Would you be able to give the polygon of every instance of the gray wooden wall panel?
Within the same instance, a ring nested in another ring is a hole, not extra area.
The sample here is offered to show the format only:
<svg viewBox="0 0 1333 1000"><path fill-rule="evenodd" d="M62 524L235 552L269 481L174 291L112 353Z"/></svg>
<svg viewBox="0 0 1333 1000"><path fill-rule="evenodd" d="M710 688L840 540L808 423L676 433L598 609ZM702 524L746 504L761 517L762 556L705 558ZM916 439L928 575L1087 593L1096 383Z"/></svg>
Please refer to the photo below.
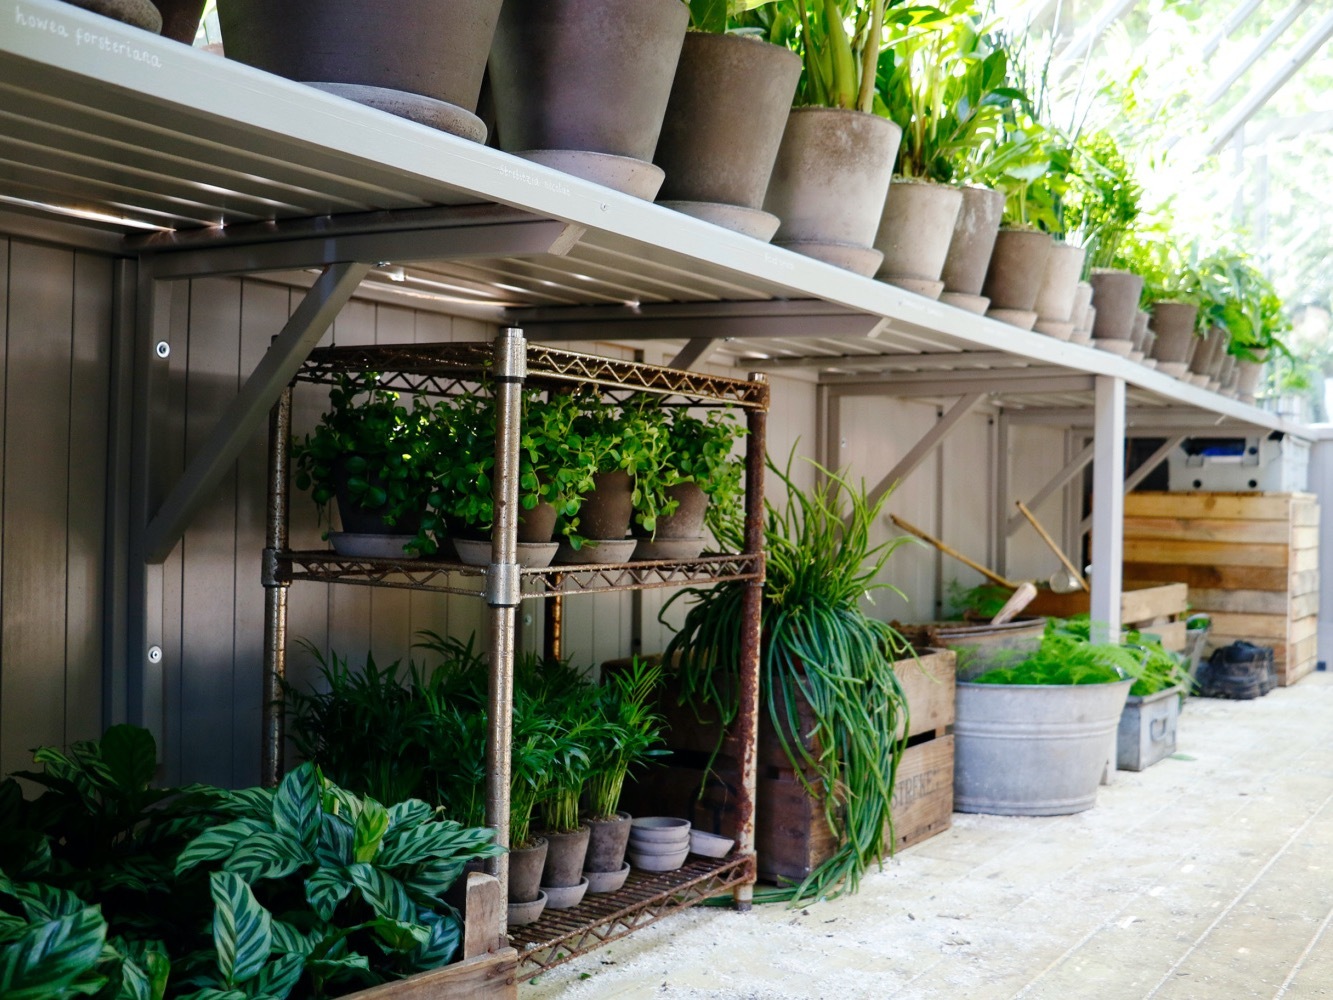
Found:
<svg viewBox="0 0 1333 1000"><path fill-rule="evenodd" d="M0 518L0 767L2 771L29 764L29 749L41 743L57 744L94 735L102 723L102 555L105 515L106 410L111 289L110 263L103 258L26 242L0 239Z"/></svg>
<svg viewBox="0 0 1333 1000"><path fill-rule="evenodd" d="M103 567L106 543L106 500L107 496L109 375L111 362L111 320L113 304L113 263L108 258L78 253L74 263L74 294L68 458L69 478L68 541L66 589L65 736L67 742L99 736L103 721L103 612L105 592Z"/></svg>

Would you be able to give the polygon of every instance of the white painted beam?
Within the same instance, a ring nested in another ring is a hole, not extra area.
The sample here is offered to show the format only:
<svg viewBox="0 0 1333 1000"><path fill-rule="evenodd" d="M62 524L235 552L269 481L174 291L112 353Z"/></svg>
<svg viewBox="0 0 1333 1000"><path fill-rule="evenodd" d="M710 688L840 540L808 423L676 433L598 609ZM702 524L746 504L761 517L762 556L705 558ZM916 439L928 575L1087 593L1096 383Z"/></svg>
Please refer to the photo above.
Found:
<svg viewBox="0 0 1333 1000"><path fill-rule="evenodd" d="M1092 569L1091 617L1094 641L1118 641L1121 627L1121 596L1123 573L1124 461L1125 431L1125 382L1117 378L1098 376L1096 385L1094 441Z"/></svg>
<svg viewBox="0 0 1333 1000"><path fill-rule="evenodd" d="M1085 447L1035 494L1027 504L1030 509L1037 509L1052 495L1067 484L1082 471L1095 458L1094 445L1090 444ZM1012 535L1026 522L1020 514L1014 514L1005 520L1005 535Z"/></svg>
<svg viewBox="0 0 1333 1000"><path fill-rule="evenodd" d="M924 462L953 430L961 419L974 409L985 397L985 393L973 392L960 398L944 413L933 427L895 465L868 494L867 504L873 506L883 495L891 490Z"/></svg>
<svg viewBox="0 0 1333 1000"><path fill-rule="evenodd" d="M1231 88L1272 46L1276 41L1300 16L1310 5L1313 0L1297 0L1277 19L1265 31L1244 58L1238 62L1224 78L1203 98L1202 105L1206 109L1217 103Z"/></svg>

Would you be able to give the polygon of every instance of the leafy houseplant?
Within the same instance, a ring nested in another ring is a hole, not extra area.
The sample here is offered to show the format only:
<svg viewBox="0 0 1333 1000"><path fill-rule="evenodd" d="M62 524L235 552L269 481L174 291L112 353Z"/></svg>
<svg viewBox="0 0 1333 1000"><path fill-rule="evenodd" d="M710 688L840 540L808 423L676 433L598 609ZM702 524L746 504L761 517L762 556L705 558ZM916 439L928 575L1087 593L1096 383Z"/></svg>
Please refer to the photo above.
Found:
<svg viewBox="0 0 1333 1000"><path fill-rule="evenodd" d="M698 489L704 500L703 521L717 538L727 530L724 525L736 525L743 516L741 505L744 464L732 455L735 443L745 431L735 423L731 411L712 409L701 418L679 409L672 413L666 431L663 480L672 482L664 491L665 499L676 501L679 510L684 508L685 489Z"/></svg>
<svg viewBox="0 0 1333 1000"><path fill-rule="evenodd" d="M345 375L330 392L330 406L313 433L292 444L297 487L310 491L323 516L330 501L337 499L345 531L364 533L387 527L393 534L417 535L403 547L429 555L436 545L427 533L419 530L432 456L432 444L428 430L429 406L415 396L410 410L401 403L398 394L376 387L372 373L369 388Z"/></svg>
<svg viewBox="0 0 1333 1000"><path fill-rule="evenodd" d="M781 506L768 503L765 531L769 565L763 593L760 695L782 748L811 796L823 805L825 816L840 845L793 893L798 900L854 888L870 863L881 857L892 830L890 806L908 710L892 662L906 652L906 644L888 624L868 617L859 604L868 591L888 585L873 582L903 539L872 546L869 536L885 500L869 505L863 493L840 476L825 472L825 485L802 491L786 472L769 463L787 489ZM677 662L683 701L719 717L723 734L738 712L739 621L744 584L724 583L709 590L687 589L671 599L693 602L663 654L664 663ZM798 704L807 701L814 716L814 731L805 731L798 721Z"/></svg>
<svg viewBox="0 0 1333 1000"><path fill-rule="evenodd" d="M590 742L592 773L588 781L589 816L595 820L609 820L616 816L625 779L634 765L666 752L653 748L661 742L662 719L653 709L654 697L664 675L661 664L651 665L636 658L628 669L611 674L599 688L597 702L602 724L594 733Z"/></svg>

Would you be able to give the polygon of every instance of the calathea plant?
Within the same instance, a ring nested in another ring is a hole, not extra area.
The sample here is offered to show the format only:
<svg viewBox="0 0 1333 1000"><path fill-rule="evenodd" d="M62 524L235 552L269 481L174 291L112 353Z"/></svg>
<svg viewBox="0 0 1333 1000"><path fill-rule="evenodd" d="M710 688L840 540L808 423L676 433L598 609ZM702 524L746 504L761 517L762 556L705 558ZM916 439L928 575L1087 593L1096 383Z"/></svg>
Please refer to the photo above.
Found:
<svg viewBox="0 0 1333 1000"><path fill-rule="evenodd" d="M213 949L186 959L186 977L200 990L195 999L287 997L305 976L311 997L335 996L349 984L365 986L443 965L453 958L461 938L461 918L442 898L469 860L499 855L490 830L465 828L439 817L427 803L412 799L386 807L373 799L357 797L326 780L312 763L290 772L276 790L253 789L226 802L234 818L201 833L182 852L175 867L185 885L191 872L202 879L202 866L216 867L206 875L213 904Z"/></svg>

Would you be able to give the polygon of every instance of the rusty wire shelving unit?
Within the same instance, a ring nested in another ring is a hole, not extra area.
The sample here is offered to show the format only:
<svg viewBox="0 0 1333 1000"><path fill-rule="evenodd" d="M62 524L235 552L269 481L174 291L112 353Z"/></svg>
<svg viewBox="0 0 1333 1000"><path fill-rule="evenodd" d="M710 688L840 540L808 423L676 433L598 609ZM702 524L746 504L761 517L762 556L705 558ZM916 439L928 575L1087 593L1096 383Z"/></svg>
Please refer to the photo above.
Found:
<svg viewBox="0 0 1333 1000"><path fill-rule="evenodd" d="M318 349L310 354L275 406L270 419L268 529L264 577L266 592L265 686L269 697L265 720L265 778L274 779L280 771L283 724L278 696L285 671L287 591L294 582L307 581L438 591L484 598L489 608L490 662L487 765L487 821L505 841L508 829L512 692L517 607L525 600L540 600L557 609L566 596L738 580L747 582L740 675L741 708L736 725L745 753L738 811L741 821L736 852L718 861L694 858L676 873L634 873L619 892L591 898L569 911L555 911L511 937L523 968L532 974L618 938L687 906L731 890L739 907L749 907L755 874L753 829L759 661L759 611L764 571L762 505L768 384L762 374L743 380L596 357L529 344L517 328L509 328L490 345L474 343ZM692 560L568 566L544 570L521 569L516 562L518 436L521 388L550 389L589 384L613 399L644 391L659 396L663 405L685 407L733 406L747 415L745 552L708 555ZM289 471L286 443L291 437L292 391L296 381L332 385L346 374L393 390L440 396L476 391L484 384L494 400L496 425L495 506L491 564L484 568L438 560L353 558L326 551L293 551L288 548ZM504 890L507 886L507 857L490 862ZM558 653L558 633L547 632L548 649Z"/></svg>

